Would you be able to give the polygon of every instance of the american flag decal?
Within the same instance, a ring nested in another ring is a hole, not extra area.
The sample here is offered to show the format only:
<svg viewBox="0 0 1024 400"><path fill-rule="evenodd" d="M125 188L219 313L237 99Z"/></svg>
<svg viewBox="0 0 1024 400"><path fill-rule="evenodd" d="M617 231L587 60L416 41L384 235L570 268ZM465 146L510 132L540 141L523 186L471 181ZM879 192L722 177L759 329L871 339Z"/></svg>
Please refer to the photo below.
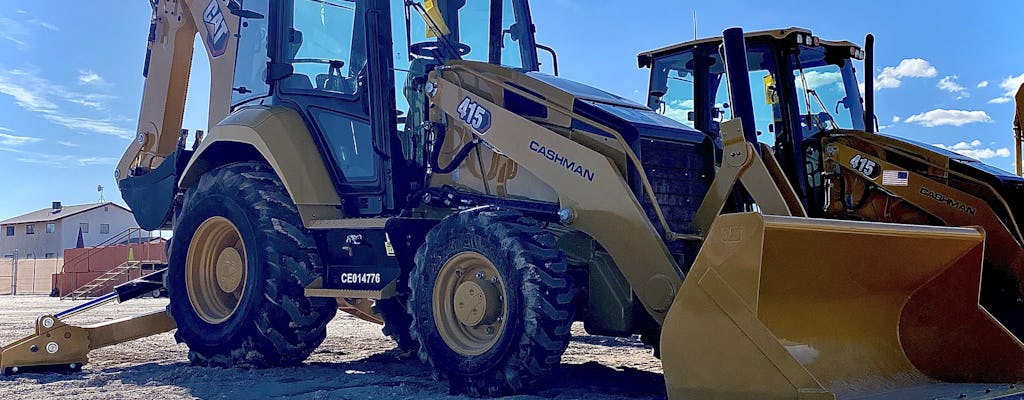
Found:
<svg viewBox="0 0 1024 400"><path fill-rule="evenodd" d="M885 170L887 171L883 171L882 178L882 185L887 186L908 186L909 177L909 173L905 171Z"/></svg>

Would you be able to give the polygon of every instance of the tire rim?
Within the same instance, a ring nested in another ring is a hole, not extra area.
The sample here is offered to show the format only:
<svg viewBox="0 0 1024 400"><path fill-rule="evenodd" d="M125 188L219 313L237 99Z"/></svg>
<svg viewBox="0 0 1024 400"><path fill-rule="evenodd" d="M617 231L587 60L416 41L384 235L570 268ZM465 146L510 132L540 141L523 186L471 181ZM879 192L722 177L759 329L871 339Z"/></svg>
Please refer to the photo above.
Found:
<svg viewBox="0 0 1024 400"><path fill-rule="evenodd" d="M200 225L194 234L188 249L185 270L186 287L190 303L197 314L205 321L212 324L220 324L230 318L236 311L244 294L247 275L247 264L244 245L239 232L235 225L224 217L210 217Z"/></svg>
<svg viewBox="0 0 1024 400"><path fill-rule="evenodd" d="M508 307L504 297L505 284L495 265L485 256L476 252L468 251L454 255L442 266L433 290L433 301L432 306L435 323L442 338L451 349L463 355L474 356L482 354L489 350L502 335L505 325Z"/></svg>

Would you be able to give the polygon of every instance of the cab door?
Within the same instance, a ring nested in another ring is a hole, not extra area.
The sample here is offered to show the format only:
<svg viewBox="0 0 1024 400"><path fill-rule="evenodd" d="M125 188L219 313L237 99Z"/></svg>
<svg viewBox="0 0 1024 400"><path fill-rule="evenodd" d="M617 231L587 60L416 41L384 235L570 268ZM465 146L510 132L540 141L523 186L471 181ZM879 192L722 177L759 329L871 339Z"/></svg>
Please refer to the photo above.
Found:
<svg viewBox="0 0 1024 400"><path fill-rule="evenodd" d="M402 163L391 158L391 141L395 118L390 31L389 4L385 1L359 0L287 0L276 3L278 18L270 29L275 32L268 75L274 94L272 103L294 108L303 115L335 183L335 188L344 201L345 216L372 216L385 214L396 208L396 198L402 198L393 188L394 165Z"/></svg>

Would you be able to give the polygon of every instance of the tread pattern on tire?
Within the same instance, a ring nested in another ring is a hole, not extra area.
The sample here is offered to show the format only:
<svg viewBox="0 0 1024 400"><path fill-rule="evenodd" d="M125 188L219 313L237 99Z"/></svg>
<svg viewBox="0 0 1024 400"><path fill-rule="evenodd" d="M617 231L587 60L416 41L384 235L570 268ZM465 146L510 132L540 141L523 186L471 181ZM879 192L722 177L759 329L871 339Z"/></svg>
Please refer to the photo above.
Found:
<svg viewBox="0 0 1024 400"><path fill-rule="evenodd" d="M376 301L373 307L374 311L380 314L383 320L382 333L396 342L397 349L403 352L415 352L418 348L418 343L414 340L410 334L410 327L412 323L412 318L402 301L397 298L390 298Z"/></svg>
<svg viewBox="0 0 1024 400"><path fill-rule="evenodd" d="M434 273L441 265L430 265L431 246L437 246L446 239L445 231L471 232L495 241L503 256L521 277L523 286L511 289L521 291L524 315L517 317L521 322L518 340L505 351L500 361L493 368L473 374L463 374L440 362L429 351L428 340L436 340L418 332L418 326L424 325L435 326L429 304L433 288L413 289L409 301L409 310L413 310L413 322L410 334L419 344L418 357L430 366L436 378L448 381L451 393L464 393L474 396L501 396L526 391L558 364L571 339L571 326L574 320L573 289L564 254L556 249L554 236L540 226L538 222L515 211L486 208L458 213L448 217L429 233L425 244L417 251L416 264L410 278L410 285L426 286L425 282L433 282L426 274ZM423 301L418 296L429 297Z"/></svg>
<svg viewBox="0 0 1024 400"><path fill-rule="evenodd" d="M234 340L221 346L193 346L203 334L201 326L179 326L174 338L189 345L189 358L194 364L222 367L242 366L258 368L300 364L325 340L327 323L335 316L337 305L331 298L306 298L304 288L315 278L311 270L320 263L315 243L303 226L296 207L288 195L281 181L269 166L255 162L243 162L222 166L204 175L195 187L187 191L181 217L187 218L196 201L212 193L236 199L253 225L259 249L249 250L262 252L265 261L262 288L253 288L261 298L253 298L250 291L241 301L257 301L250 315L252 321L245 321L234 335ZM167 287L173 302L166 308L176 321L188 320L192 310L183 280L168 281ZM184 268L185 252L179 249L180 254L172 254L172 268Z"/></svg>

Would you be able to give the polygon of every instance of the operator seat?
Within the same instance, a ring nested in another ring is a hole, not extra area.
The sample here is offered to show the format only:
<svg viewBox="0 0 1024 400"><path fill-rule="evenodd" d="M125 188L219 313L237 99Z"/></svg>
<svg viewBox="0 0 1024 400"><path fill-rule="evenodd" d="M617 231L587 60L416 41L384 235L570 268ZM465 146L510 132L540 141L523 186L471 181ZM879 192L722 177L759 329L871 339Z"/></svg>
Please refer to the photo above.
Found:
<svg viewBox="0 0 1024 400"><path fill-rule="evenodd" d="M314 89L312 82L308 76L306 75L293 72L293 73L282 79L282 85L287 88L298 89ZM303 36L302 32L293 28L289 28L289 61L294 60L303 43Z"/></svg>

